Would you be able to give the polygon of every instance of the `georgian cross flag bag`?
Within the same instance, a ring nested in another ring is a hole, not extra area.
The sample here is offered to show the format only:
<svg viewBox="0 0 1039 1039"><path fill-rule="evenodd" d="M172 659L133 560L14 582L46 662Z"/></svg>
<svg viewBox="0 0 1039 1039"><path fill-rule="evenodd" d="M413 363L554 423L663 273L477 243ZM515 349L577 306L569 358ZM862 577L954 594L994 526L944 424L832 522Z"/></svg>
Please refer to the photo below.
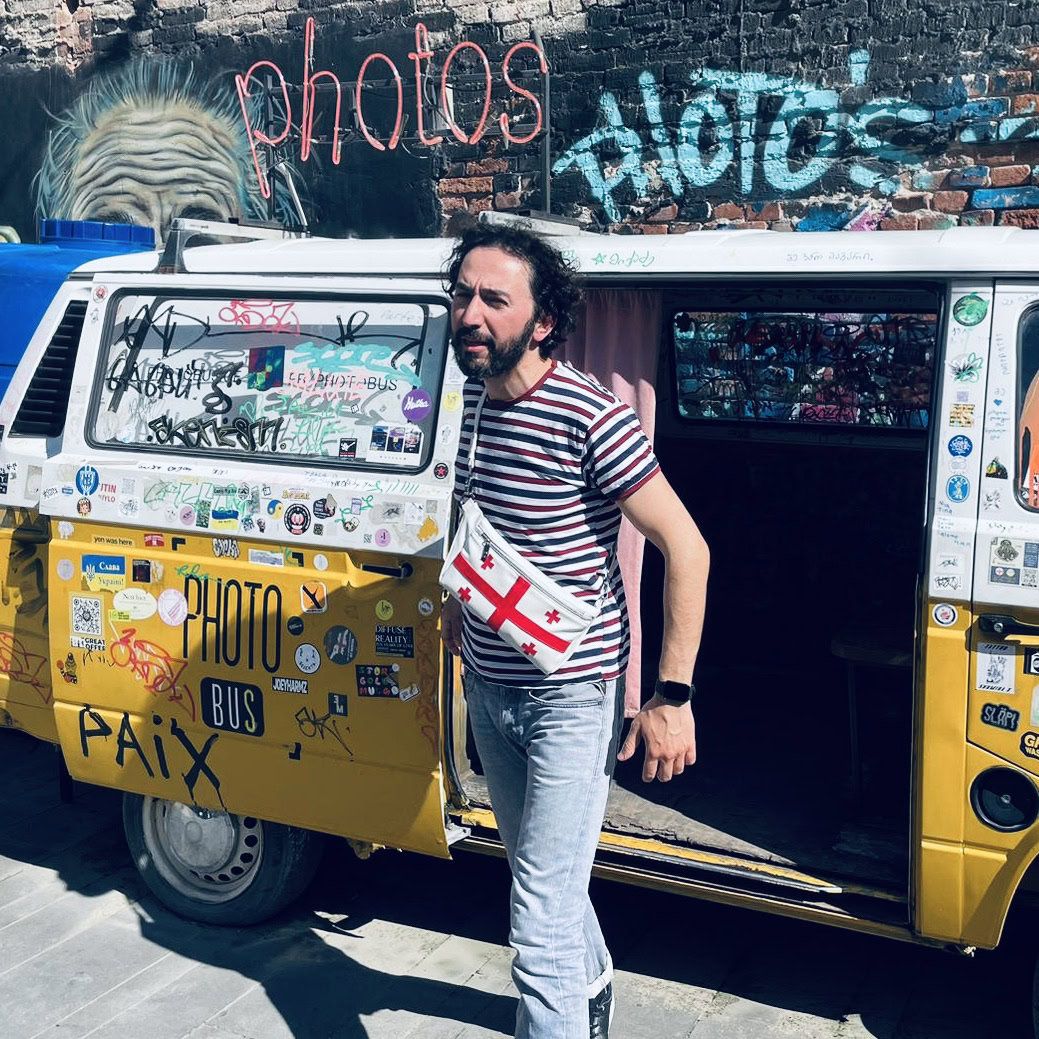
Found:
<svg viewBox="0 0 1039 1039"><path fill-rule="evenodd" d="M468 456L468 475L461 503L458 527L438 580L462 606L498 634L508 645L528 658L545 674L552 674L567 661L598 616L607 585L604 577L603 593L595 604L581 600L532 565L495 530L476 502L473 491L477 433L486 396L485 390L477 405Z"/></svg>

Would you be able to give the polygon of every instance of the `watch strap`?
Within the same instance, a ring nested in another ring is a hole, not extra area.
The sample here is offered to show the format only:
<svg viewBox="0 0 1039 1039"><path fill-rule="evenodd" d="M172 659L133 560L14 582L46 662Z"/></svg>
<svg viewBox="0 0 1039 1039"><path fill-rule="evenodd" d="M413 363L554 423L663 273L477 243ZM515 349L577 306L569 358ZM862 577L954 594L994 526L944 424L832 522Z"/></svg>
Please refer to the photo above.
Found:
<svg viewBox="0 0 1039 1039"><path fill-rule="evenodd" d="M680 706L690 702L695 692L695 686L691 683L685 683L670 681L664 681L658 679L655 686L655 694L670 705Z"/></svg>

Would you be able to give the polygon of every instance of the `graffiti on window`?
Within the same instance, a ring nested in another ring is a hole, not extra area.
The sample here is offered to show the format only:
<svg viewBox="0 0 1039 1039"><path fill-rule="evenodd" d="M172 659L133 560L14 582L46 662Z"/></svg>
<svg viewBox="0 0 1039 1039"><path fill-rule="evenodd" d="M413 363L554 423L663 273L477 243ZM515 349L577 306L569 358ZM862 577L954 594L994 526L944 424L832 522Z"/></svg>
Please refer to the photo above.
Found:
<svg viewBox="0 0 1039 1039"><path fill-rule="evenodd" d="M162 451L309 459L353 466L367 465L418 468L431 451L435 399L444 357L447 313L445 307L408 302L326 301L254 298L222 299L147 297L130 294L118 298L93 424L93 436L99 444Z"/></svg>
<svg viewBox="0 0 1039 1039"><path fill-rule="evenodd" d="M679 414L684 418L781 421L790 423L927 428L936 330L936 314L902 313L681 310L673 315L672 330L676 358Z"/></svg>

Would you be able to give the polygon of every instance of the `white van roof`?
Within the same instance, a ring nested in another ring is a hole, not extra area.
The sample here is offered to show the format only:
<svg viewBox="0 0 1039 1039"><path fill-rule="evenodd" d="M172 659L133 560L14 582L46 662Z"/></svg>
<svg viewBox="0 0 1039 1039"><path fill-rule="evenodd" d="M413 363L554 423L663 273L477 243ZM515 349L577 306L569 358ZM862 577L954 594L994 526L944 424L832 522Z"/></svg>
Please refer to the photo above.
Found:
<svg viewBox="0 0 1039 1039"><path fill-rule="evenodd" d="M1014 226L985 227L958 227L943 231L827 232L805 233L758 230L701 231L678 235L605 235L552 238L552 242L576 263L583 277L640 280L689 276L760 274L787 276L907 273L913 276L979 274L1039 275L1039 235ZM184 252L185 271L195 274L282 275L367 275L438 276L454 246L454 239L338 239L314 238L195 247ZM91 261L76 270L78 275L153 271L158 261L158 253L140 253Z"/></svg>

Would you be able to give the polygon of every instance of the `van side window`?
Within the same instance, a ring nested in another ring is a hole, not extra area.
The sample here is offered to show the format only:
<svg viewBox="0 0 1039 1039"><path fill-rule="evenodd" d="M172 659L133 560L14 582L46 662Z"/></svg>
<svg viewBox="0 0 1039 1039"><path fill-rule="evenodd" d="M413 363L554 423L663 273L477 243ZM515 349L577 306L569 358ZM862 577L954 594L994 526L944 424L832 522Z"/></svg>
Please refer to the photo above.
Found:
<svg viewBox="0 0 1039 1039"><path fill-rule="evenodd" d="M928 426L938 318L937 298L930 292L816 286L695 290L671 314L679 417L690 420L727 420L910 429L924 429Z"/></svg>
<svg viewBox="0 0 1039 1039"><path fill-rule="evenodd" d="M64 314L33 375L10 430L10 436L43 437L55 438L62 436L78 348L87 309L87 300L72 300L67 306Z"/></svg>
<svg viewBox="0 0 1039 1039"><path fill-rule="evenodd" d="M88 442L97 447L201 456L310 462L352 468L379 467L415 472L428 462L433 448L436 410L447 347L448 310L432 301L144 295L127 291L114 297L88 422Z"/></svg>
<svg viewBox="0 0 1039 1039"><path fill-rule="evenodd" d="M1026 311L1021 320L1019 342L1017 400L1018 427L1015 487L1018 499L1027 509L1039 511L1039 308Z"/></svg>

